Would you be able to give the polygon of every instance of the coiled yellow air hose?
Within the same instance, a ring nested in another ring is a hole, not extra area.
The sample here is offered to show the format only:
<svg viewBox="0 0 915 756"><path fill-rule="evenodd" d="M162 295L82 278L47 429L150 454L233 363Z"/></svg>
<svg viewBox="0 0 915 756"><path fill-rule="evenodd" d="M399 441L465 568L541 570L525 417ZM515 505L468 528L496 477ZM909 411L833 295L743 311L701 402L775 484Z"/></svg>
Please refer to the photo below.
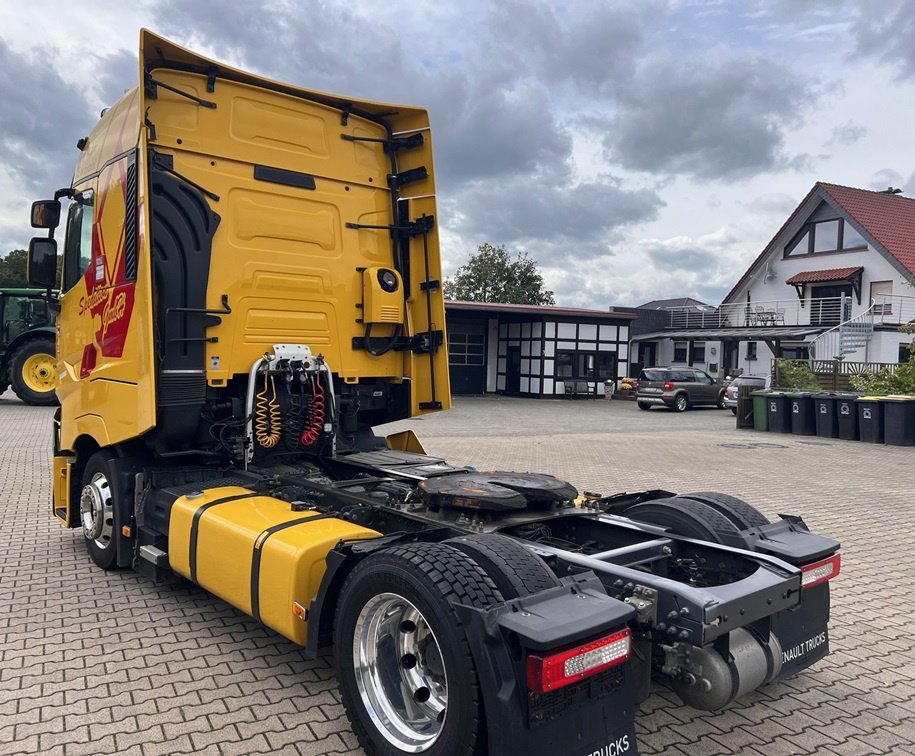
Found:
<svg viewBox="0 0 915 756"><path fill-rule="evenodd" d="M254 424L255 436L259 444L265 448L272 448L278 443L281 436L281 412L278 405L274 378L265 370L264 377L264 389L256 395ZM268 398L268 387L272 392Z"/></svg>

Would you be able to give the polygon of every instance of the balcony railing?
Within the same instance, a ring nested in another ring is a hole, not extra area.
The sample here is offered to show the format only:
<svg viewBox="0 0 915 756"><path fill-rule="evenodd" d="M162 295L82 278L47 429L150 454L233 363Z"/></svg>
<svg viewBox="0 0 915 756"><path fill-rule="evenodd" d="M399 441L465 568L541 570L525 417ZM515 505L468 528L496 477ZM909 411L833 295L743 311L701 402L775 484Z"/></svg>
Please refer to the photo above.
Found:
<svg viewBox="0 0 915 756"><path fill-rule="evenodd" d="M734 303L703 307L695 306L670 308L667 327L671 329L700 329L791 326L808 326L830 328L848 320L865 309L868 305L857 306L850 297L831 297L802 301L796 298L748 303ZM897 295L875 296L874 323L878 325L891 325L905 323L915 320L915 297Z"/></svg>

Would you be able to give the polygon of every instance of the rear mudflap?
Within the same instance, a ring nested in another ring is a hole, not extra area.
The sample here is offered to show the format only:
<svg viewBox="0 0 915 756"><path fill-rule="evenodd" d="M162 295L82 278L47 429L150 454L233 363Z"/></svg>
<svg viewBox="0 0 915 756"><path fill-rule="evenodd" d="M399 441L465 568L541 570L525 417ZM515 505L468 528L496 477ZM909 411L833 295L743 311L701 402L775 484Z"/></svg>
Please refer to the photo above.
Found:
<svg viewBox="0 0 915 756"><path fill-rule="evenodd" d="M778 613L771 618L771 631L778 638L782 653L782 666L777 678L782 679L796 674L826 656L829 652L828 623L830 606L829 584L825 583L802 591L801 602L796 606Z"/></svg>
<svg viewBox="0 0 915 756"><path fill-rule="evenodd" d="M528 651L539 652L558 650L621 629L635 616L633 608L608 596L593 572L564 578L561 586L485 609L463 606L456 607L464 625L482 688L488 728L489 753L505 756L630 756L638 754L634 725L637 679L631 660L559 690L541 694L527 690L524 666Z"/></svg>
<svg viewBox="0 0 915 756"><path fill-rule="evenodd" d="M781 645L782 665L778 679L794 675L826 656L829 652L828 625L830 606L829 583L823 583L802 590L799 604L774 614L771 620L771 630ZM753 550L772 555L800 568L837 553L841 545L836 540L811 532L800 517L780 514L777 522L744 532L753 540Z"/></svg>

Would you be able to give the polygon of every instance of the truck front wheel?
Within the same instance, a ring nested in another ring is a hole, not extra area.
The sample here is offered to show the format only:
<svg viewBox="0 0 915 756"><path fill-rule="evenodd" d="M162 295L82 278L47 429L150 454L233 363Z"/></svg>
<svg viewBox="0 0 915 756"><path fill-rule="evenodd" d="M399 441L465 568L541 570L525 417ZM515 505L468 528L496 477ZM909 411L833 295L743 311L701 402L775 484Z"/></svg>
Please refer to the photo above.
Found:
<svg viewBox="0 0 915 756"><path fill-rule="evenodd" d="M486 607L503 599L481 568L458 550L443 544L416 543L390 548L367 557L353 569L342 590L338 605L335 629L335 645L342 698L355 733L366 753L387 756L422 753L431 756L463 756L486 751L483 701L471 652L461 622L452 604Z"/></svg>
<svg viewBox="0 0 915 756"><path fill-rule="evenodd" d="M57 403L55 391L57 375L54 343L51 339L34 338L21 345L11 356L9 372L10 379L14 392L24 402L31 405L53 405Z"/></svg>
<svg viewBox="0 0 915 756"><path fill-rule="evenodd" d="M119 531L116 481L110 457L102 452L93 455L87 462L82 479L83 484L80 495L80 518L89 556L95 564L104 570L117 569L117 539Z"/></svg>

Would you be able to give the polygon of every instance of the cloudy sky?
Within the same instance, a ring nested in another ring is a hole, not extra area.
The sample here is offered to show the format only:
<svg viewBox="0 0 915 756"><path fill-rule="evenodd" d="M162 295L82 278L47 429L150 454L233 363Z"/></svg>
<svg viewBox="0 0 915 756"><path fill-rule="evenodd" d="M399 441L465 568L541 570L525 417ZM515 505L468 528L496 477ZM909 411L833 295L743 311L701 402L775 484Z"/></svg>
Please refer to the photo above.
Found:
<svg viewBox="0 0 915 756"><path fill-rule="evenodd" d="M138 27L145 26L218 60L297 84L344 95L427 106L431 112L436 150L442 253L447 274L454 272L483 241L525 251L538 261L559 305L602 308L664 297L691 296L717 304L817 179L864 188L898 187L915 197L915 1L894 0L439 0L435 3L363 0L265 0L259 3L209 0L97 1L0 4L0 254L28 243L28 203L70 182L76 141L137 77Z"/></svg>

